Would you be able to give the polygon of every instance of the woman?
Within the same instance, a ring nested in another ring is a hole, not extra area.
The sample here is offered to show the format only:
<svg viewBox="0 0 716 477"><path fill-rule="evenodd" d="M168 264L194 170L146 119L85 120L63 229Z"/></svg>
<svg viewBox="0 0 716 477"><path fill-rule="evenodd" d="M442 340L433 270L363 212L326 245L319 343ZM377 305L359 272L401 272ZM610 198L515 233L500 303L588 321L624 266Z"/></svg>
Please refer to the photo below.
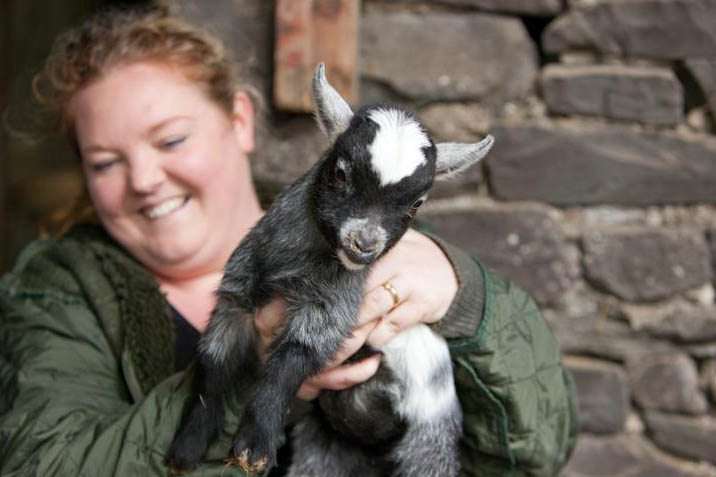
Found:
<svg viewBox="0 0 716 477"><path fill-rule="evenodd" d="M57 475L140 475L168 473L165 457L191 390L196 339L206 325L215 301L214 292L231 251L263 213L252 185L248 157L254 148L254 111L248 94L240 87L218 40L157 10L102 14L58 39L35 86L39 99L60 115L81 160L89 203L99 224L77 224L60 238L34 242L21 255L13 271L0 281L2 407L2 473ZM552 475L564 464L574 444L575 424L573 392L561 366L558 347L531 299L517 287L483 269L473 258L440 240L411 230L374 268L369 277L357 327L327 370L303 383L297 398L310 401L323 389L344 389L372 377L380 363L377 355L347 366L341 364L366 341L379 346L413 323L430 323L451 342L456 383L465 417L461 462L467 476L510 472ZM236 400L228 404L225 432L212 446L196 475L217 475L239 471L224 465L241 406ZM283 317L283 305L279 297L257 314L255 322L267 345Z"/></svg>

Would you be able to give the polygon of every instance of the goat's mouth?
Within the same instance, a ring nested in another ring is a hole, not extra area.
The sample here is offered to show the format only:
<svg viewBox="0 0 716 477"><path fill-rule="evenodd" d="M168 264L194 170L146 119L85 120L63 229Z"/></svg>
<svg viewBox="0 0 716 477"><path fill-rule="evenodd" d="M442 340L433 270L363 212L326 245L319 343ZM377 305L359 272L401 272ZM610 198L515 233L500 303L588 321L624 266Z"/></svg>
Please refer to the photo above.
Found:
<svg viewBox="0 0 716 477"><path fill-rule="evenodd" d="M359 270L373 262L379 257L380 252L362 252L354 250L348 247L338 248L337 255L343 265L350 270Z"/></svg>

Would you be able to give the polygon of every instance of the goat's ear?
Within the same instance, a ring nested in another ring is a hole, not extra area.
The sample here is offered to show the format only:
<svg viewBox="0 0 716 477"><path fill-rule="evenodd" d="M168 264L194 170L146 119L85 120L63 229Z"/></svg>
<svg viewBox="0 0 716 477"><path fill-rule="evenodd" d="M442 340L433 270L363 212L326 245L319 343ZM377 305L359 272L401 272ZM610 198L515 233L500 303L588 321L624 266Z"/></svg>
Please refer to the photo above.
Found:
<svg viewBox="0 0 716 477"><path fill-rule="evenodd" d="M348 104L332 86L327 80L325 74L325 66L322 62L317 65L312 82L312 90L317 120L321 129L329 138L333 142L337 136L346 130L353 116L353 112Z"/></svg>
<svg viewBox="0 0 716 477"><path fill-rule="evenodd" d="M447 180L460 173L480 160L487 155L494 143L494 137L488 134L484 139L477 143L440 143L436 144L437 152L435 180Z"/></svg>

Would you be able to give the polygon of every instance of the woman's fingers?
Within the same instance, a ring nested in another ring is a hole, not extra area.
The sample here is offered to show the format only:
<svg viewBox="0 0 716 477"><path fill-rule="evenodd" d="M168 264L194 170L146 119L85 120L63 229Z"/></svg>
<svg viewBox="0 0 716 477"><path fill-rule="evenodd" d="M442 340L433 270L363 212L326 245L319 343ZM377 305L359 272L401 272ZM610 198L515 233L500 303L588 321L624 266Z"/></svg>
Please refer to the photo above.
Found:
<svg viewBox="0 0 716 477"><path fill-rule="evenodd" d="M360 349L366 341L368 337L377 324L377 321L370 321L357 327L352 330L352 334L341 343L337 352L324 369L331 369L341 364Z"/></svg>
<svg viewBox="0 0 716 477"><path fill-rule="evenodd" d="M367 343L376 347L381 347L398 335L402 331L422 321L420 318L424 312L424 308L422 305L412 301L408 301L399 305L382 318L371 332L367 339Z"/></svg>
<svg viewBox="0 0 716 477"><path fill-rule="evenodd" d="M380 355L375 355L357 362L343 365L344 361L357 352L364 344L367 338L374 328L377 322L373 320L354 328L351 335L342 342L336 354L322 372L307 379L298 390L297 397L306 400L314 399L322 389L341 390L362 382L370 378L377 370L380 363Z"/></svg>
<svg viewBox="0 0 716 477"><path fill-rule="evenodd" d="M373 287L364 295L364 299L359 312L359 323L363 323L374 320L378 320L410 299L410 285L405 277L400 275L393 275L379 284Z"/></svg>
<svg viewBox="0 0 716 477"><path fill-rule="evenodd" d="M301 386L297 395L300 399L307 400L312 400L324 389L337 390L341 390L349 388L370 379L376 372L380 364L381 359L381 355L376 354L355 363L334 367L308 379Z"/></svg>

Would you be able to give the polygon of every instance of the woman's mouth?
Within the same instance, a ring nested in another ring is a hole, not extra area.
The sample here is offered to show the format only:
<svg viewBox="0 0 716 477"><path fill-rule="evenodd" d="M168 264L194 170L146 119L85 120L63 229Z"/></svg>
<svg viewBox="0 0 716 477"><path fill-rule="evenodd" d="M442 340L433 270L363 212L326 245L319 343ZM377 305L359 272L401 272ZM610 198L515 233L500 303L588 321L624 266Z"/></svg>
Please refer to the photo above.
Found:
<svg viewBox="0 0 716 477"><path fill-rule="evenodd" d="M183 196L166 200L160 204L152 208L143 210L144 215L153 220L163 217L169 214L182 207L188 200L189 196Z"/></svg>

